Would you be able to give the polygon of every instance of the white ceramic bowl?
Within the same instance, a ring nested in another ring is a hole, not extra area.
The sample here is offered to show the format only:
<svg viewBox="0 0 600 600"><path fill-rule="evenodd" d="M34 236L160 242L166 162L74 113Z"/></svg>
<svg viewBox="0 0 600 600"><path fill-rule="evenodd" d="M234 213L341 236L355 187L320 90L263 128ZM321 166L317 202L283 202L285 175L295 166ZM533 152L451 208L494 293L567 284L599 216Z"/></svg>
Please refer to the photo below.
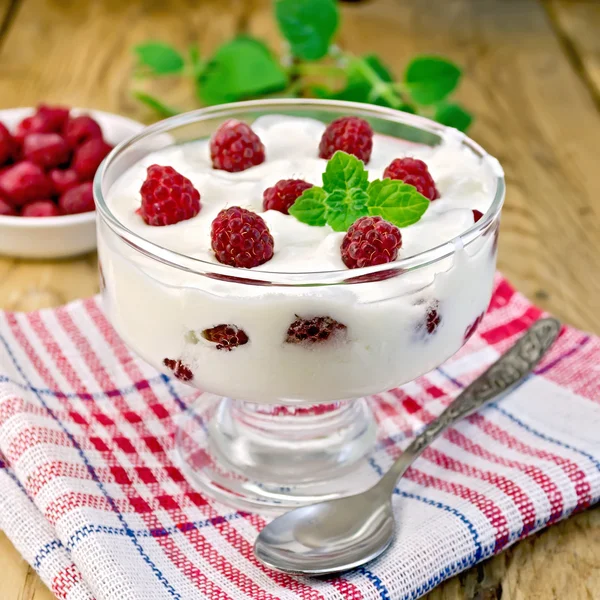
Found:
<svg viewBox="0 0 600 600"><path fill-rule="evenodd" d="M47 259L68 257L92 251L96 246L96 212L42 218L34 217L17 217L0 215L0 255L34 259ZM72 109L73 114L89 114L100 124L107 142L115 145L140 132L145 126L140 123L118 115L96 110ZM12 131L21 120L35 112L33 108L0 109L0 121Z"/></svg>

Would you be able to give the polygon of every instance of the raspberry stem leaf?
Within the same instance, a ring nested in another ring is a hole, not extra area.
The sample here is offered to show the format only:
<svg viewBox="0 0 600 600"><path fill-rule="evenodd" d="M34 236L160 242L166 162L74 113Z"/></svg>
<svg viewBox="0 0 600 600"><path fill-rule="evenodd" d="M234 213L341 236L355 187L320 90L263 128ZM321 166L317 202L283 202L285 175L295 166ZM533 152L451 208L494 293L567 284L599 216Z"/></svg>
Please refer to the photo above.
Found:
<svg viewBox="0 0 600 600"><path fill-rule="evenodd" d="M281 32L288 42L293 55L298 58L309 61L318 60L327 55L330 45L339 25L339 13L336 0L275 0L274 5L275 16Z"/></svg>
<svg viewBox="0 0 600 600"><path fill-rule="evenodd" d="M261 40L248 36L240 36L219 47L203 69L198 79L198 93L203 101L208 104L225 103L284 90L288 84L288 76L268 47Z"/></svg>
<svg viewBox="0 0 600 600"><path fill-rule="evenodd" d="M157 98L140 90L133 91L133 96L139 101L147 106L163 117L170 117L178 114L182 111L177 110L177 109L167 105Z"/></svg>
<svg viewBox="0 0 600 600"><path fill-rule="evenodd" d="M172 46L166 43L150 41L133 47L138 59L139 67L153 75L160 75L177 74L183 71L185 61L181 54Z"/></svg>
<svg viewBox="0 0 600 600"><path fill-rule="evenodd" d="M455 90L460 80L462 73L461 69L452 62L444 58L436 56L417 56L408 65L405 72L404 83L414 101L419 104L426 105L439 103Z"/></svg>
<svg viewBox="0 0 600 600"><path fill-rule="evenodd" d="M474 119L471 114L458 104L454 103L442 103L436 107L435 120L444 125L452 127L464 132L468 129Z"/></svg>

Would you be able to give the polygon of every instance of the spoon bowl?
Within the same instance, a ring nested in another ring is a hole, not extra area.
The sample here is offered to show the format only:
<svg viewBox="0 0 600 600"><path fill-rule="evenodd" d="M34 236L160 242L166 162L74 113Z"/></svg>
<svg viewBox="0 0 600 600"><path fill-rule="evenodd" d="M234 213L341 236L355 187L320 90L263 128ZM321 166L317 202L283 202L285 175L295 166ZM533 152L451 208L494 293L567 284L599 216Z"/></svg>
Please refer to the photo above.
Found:
<svg viewBox="0 0 600 600"><path fill-rule="evenodd" d="M263 530L257 539L254 550L257 557L262 563L276 570L292 574L323 575L344 571L374 559L387 549L394 537L395 526L390 496L384 496L378 488L373 488L365 493L344 498L301 507L279 517Z"/></svg>

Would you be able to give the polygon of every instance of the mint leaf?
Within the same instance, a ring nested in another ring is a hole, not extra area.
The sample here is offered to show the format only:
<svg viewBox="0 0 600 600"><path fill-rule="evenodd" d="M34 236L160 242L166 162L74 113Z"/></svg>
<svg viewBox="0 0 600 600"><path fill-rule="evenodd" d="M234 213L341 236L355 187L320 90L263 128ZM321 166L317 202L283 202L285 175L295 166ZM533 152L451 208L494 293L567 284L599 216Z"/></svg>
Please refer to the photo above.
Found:
<svg viewBox="0 0 600 600"><path fill-rule="evenodd" d="M170 117L179 114L181 111L167 105L158 99L142 91L133 91L133 96L139 101L158 113L162 117Z"/></svg>
<svg viewBox="0 0 600 600"><path fill-rule="evenodd" d="M460 79L462 72L460 68L452 62L440 57L432 56L420 56L410 62L405 73L405 84L411 96L416 103L425 105L434 104L443 100L456 88Z"/></svg>
<svg viewBox="0 0 600 600"><path fill-rule="evenodd" d="M367 203L369 199L367 192L359 187L346 190L336 190L326 197L325 202L327 209L326 214L327 222L335 231L342 232L347 231L352 224L359 218L368 215Z"/></svg>
<svg viewBox="0 0 600 600"><path fill-rule="evenodd" d="M184 65L184 60L180 53L171 45L161 42L147 42L134 47L134 51L138 58L139 64L144 67L152 74L157 75L176 74L182 72Z"/></svg>
<svg viewBox="0 0 600 600"><path fill-rule="evenodd" d="M370 215L378 215L399 227L405 227L418 221L428 208L430 201L418 192L415 187L398 180L384 179L371 182L368 189L368 211Z"/></svg>
<svg viewBox="0 0 600 600"><path fill-rule="evenodd" d="M459 105L450 103L446 103L438 106L434 117L436 121L444 125L456 128L461 131L467 131L473 120L473 116Z"/></svg>
<svg viewBox="0 0 600 600"><path fill-rule="evenodd" d="M326 210L325 201L326 193L322 188L315 186L304 191L302 195L298 198L290 208L289 213L300 221L309 225L316 226L324 226L326 223Z"/></svg>
<svg viewBox="0 0 600 600"><path fill-rule="evenodd" d="M363 162L354 156L342 151L336 151L332 158L328 161L325 172L323 174L323 189L329 193L339 190L345 191L355 187L366 191L368 184L368 173Z"/></svg>
<svg viewBox="0 0 600 600"><path fill-rule="evenodd" d="M231 41L226 43L219 47L198 78L199 88L198 93L203 101L208 104L225 103L278 91L285 89L288 83L288 79L286 74L267 46L259 40L248 36L241 36Z"/></svg>
<svg viewBox="0 0 600 600"><path fill-rule="evenodd" d="M337 5L335 0L275 0L275 14L280 30L289 43L294 56L309 61L318 60L326 55L339 23L339 17Z"/></svg>

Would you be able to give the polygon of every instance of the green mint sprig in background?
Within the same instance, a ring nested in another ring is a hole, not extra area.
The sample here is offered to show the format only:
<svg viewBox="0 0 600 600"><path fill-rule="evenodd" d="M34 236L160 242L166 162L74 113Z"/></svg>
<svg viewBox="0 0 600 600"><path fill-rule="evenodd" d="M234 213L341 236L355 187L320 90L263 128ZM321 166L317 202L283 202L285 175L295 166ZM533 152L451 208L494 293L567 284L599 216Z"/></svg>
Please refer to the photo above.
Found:
<svg viewBox="0 0 600 600"><path fill-rule="evenodd" d="M430 201L417 191L415 187L398 180L385 179L368 182L368 175L363 162L354 156L338 150L329 161L322 177L324 186L308 188L289 209L289 213L302 222L314 226L330 225L335 231L344 232L360 217L378 215L399 227L405 227L417 222L428 208Z"/></svg>
<svg viewBox="0 0 600 600"><path fill-rule="evenodd" d="M136 46L134 52L137 58L135 97L162 116L171 116L180 112L149 93L146 86L140 87L142 81L167 76L181 77L190 81L192 92L202 106L262 97L312 97L344 100L376 104L426 116L464 131L470 126L473 117L464 108L448 99L460 82L462 70L452 62L440 56L416 56L408 64L401 79L397 81L380 56L372 54L356 56L339 48L334 42L341 22L337 0L273 0L274 16L287 45L288 52L279 58L261 39L245 35L237 37L219 46L210 57L202 58L196 45L189 48L186 56L173 46L159 41L149 41Z"/></svg>

